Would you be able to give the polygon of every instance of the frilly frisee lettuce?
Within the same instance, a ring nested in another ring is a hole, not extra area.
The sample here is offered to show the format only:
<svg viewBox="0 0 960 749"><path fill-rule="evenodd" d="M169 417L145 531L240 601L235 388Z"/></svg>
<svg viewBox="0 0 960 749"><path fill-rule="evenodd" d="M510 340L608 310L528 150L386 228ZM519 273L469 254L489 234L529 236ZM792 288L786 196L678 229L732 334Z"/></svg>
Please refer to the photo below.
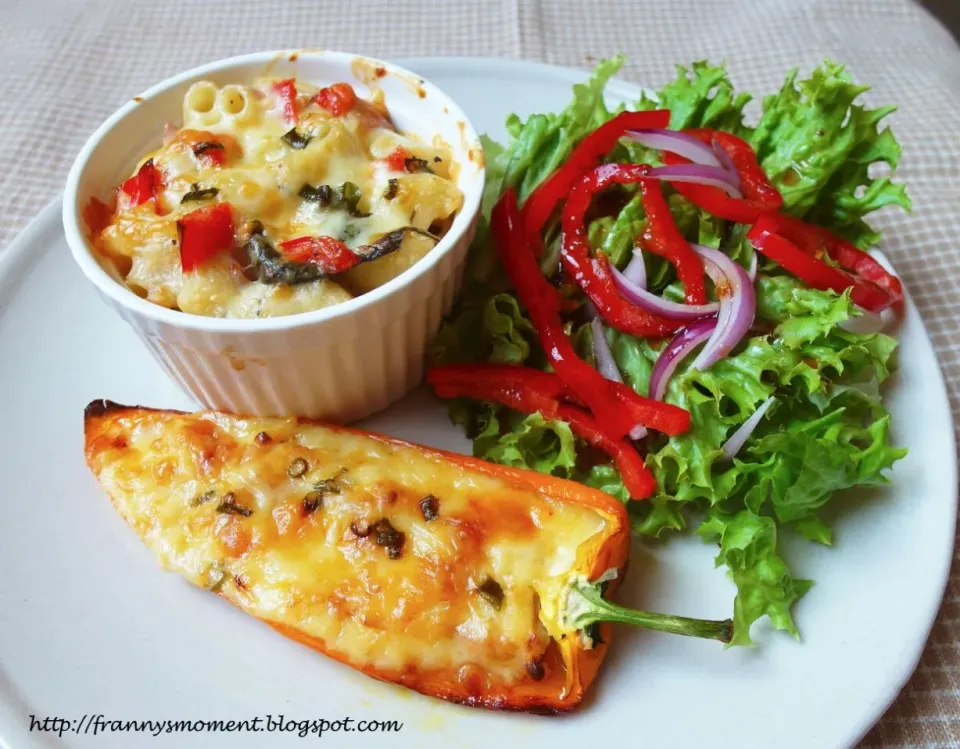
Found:
<svg viewBox="0 0 960 749"><path fill-rule="evenodd" d="M792 532L821 544L833 544L833 535L820 510L839 490L886 482L885 471L906 452L891 445L889 416L880 398L880 387L895 365L896 340L884 334L857 335L840 325L858 314L848 295L811 289L763 262L757 282L757 316L771 332L747 338L731 355L701 373L683 362L670 382L666 399L691 411L692 427L675 438L653 434L646 439L647 465L657 479L657 493L644 502L631 502L615 467L609 462L597 463L564 422L519 414L495 404L456 400L450 414L472 437L475 456L581 481L627 502L636 534L655 538L696 525L696 533L720 548L715 563L726 567L736 586L734 644L750 644L750 624L766 615L774 627L798 636L790 609L813 583L793 576L778 552L779 535ZM784 195L786 211L835 229L866 248L879 238L864 222L864 216L886 205L910 206L903 187L886 176L872 177L871 165L881 162L895 168L900 148L891 132L878 126L891 108L867 109L855 101L867 88L854 84L842 67L827 61L804 80L791 71L780 91L764 98L756 125L746 125L745 110L753 97L735 91L724 68L697 61L653 97L643 96L635 108L669 107L672 128L709 127L731 131L751 141L765 170ZM497 362L546 368L546 360L526 311L511 291L482 224L471 253L464 291L432 346L437 362ZM560 113L508 118L509 144L485 140L488 176L481 224L505 187L516 186L521 201L570 154L576 142L619 111L604 102L604 87L624 61L619 57L601 62L588 82L575 86L573 102ZM640 200L626 188L617 214L595 219L589 227L590 244L623 268L646 221ZM746 266L752 253L742 230L706 215L676 193L668 196L678 226L689 240L720 248ZM625 382L643 395L663 341L640 340L607 328L607 339ZM721 448L726 439L771 395L776 401L734 460L727 459ZM646 252L648 282L653 290L680 299L671 266ZM616 147L610 159L656 161L657 154L632 143ZM591 358L590 326L569 325L578 352ZM559 233L549 227L545 271L550 274L559 253Z"/></svg>

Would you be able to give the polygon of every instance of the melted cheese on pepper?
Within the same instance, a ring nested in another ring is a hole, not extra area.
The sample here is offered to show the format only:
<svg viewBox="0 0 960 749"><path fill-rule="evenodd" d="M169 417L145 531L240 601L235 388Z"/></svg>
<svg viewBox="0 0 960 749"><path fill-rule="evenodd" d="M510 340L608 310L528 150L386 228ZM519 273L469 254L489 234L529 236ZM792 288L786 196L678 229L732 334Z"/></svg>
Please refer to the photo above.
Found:
<svg viewBox="0 0 960 749"><path fill-rule="evenodd" d="M334 277L288 287L251 280L242 251L226 252L186 274L181 269L176 220L214 201L232 205L237 228L258 220L273 245L304 236L331 236L356 249L394 230L408 226L442 235L463 201L455 182L456 166L446 145L438 142L428 145L396 131L382 102L358 100L351 111L336 117L315 103L317 88L296 80L296 115L291 119L277 90L277 79L256 79L251 86L230 85L222 87L205 81L195 84L185 96L183 127L168 129L162 147L142 158L133 174L150 158L163 179L157 198L135 206L121 196L107 227L95 231L94 243L132 290L156 304L194 314L242 318L278 316L317 309L344 301L382 285L421 259L436 243L423 235L407 234L399 250ZM339 188L347 182L357 186L362 197L354 214L299 197L303 186ZM423 162L427 169L414 173L392 169L384 159L399 146ZM218 191L215 197L182 203L183 197L196 188ZM309 141L298 150L282 138L293 129ZM197 152L201 143L218 147Z"/></svg>
<svg viewBox="0 0 960 749"><path fill-rule="evenodd" d="M529 665L543 658L552 637L540 619L541 596L546 610L553 610L564 581L577 574L578 549L605 531L605 519L591 508L557 500L409 446L352 432L299 424L295 419L242 418L213 414L186 415L129 411L105 423L87 444L88 461L117 508L168 570L175 570L197 585L213 589L250 614L320 639L328 652L356 666L398 671L446 670L471 679L493 679L504 685L527 679ZM402 536L396 552L397 536L383 538L383 521ZM429 496L435 497L436 517L420 505Z"/></svg>

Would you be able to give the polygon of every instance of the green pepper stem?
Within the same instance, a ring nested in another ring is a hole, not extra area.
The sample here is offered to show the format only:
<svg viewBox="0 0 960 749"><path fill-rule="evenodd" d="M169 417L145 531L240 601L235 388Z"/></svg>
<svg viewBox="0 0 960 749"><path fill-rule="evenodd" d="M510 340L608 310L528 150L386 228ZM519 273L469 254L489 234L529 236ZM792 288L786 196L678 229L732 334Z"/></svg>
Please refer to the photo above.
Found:
<svg viewBox="0 0 960 749"><path fill-rule="evenodd" d="M733 636L733 622L729 619L721 621L698 619L643 611L624 607L606 600L602 596L599 584L580 581L571 586L567 602L566 623L577 629L584 629L597 622L617 622L673 634L718 640L729 644Z"/></svg>

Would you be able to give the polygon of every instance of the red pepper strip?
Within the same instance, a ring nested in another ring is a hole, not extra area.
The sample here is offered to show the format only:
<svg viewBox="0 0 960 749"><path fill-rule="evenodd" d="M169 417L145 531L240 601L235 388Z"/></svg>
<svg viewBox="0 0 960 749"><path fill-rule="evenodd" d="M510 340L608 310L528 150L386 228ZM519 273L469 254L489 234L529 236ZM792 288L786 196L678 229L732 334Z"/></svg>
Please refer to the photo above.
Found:
<svg viewBox="0 0 960 749"><path fill-rule="evenodd" d="M593 446L607 453L614 460L626 488L632 498L641 499L649 497L655 489L655 480L646 467L642 457L625 438L612 438L590 413L580 408L559 404L549 387L542 391L530 384L520 387L512 383L447 381L437 382L432 370L427 379L434 387L436 394L442 398L466 397L497 402L523 413L539 413L549 419L557 419L567 422L575 434Z"/></svg>
<svg viewBox="0 0 960 749"><path fill-rule="evenodd" d="M584 407L583 402L577 398L556 374L519 365L476 363L437 365L427 371L427 382L435 387L448 384L474 384L486 386L502 385L506 387L514 387L520 390L528 389L542 394L554 400L566 399Z"/></svg>
<svg viewBox="0 0 960 749"><path fill-rule="evenodd" d="M746 199L760 203L769 211L779 211L783 205L783 197L770 180L759 163L755 151L746 141L730 133L722 131L707 131L712 137L712 142L724 150L730 157L741 183L741 187Z"/></svg>
<svg viewBox="0 0 960 749"><path fill-rule="evenodd" d="M903 298L903 289L900 280L889 272L867 252L861 250L845 239L822 227L807 223L799 219L783 214L771 214L768 219L769 225L775 227L774 231L816 258L820 258L824 252L842 268L852 274L875 284L886 291L890 295L894 308L902 312Z"/></svg>
<svg viewBox="0 0 960 749"><path fill-rule="evenodd" d="M574 149L567 161L537 187L528 198L523 207L523 219L530 246L538 258L543 252L542 230L559 202L565 199L576 182L585 172L595 167L614 147L627 130L642 129L661 129L669 126L670 113L667 109L641 112L623 112L599 127L583 139Z"/></svg>
<svg viewBox="0 0 960 749"><path fill-rule="evenodd" d="M624 435L636 426L628 411L619 406L610 395L604 378L592 367L577 356L560 320L560 304L559 295L543 276L522 232L522 225L514 191L511 187L503 195L493 209L491 222L500 258L522 302L529 312L542 346L555 371L577 396L589 405L597 419L617 437Z"/></svg>
<svg viewBox="0 0 960 749"><path fill-rule="evenodd" d="M861 307L877 313L895 302L889 293L872 282L830 265L810 254L777 232L776 219L770 216L762 216L746 235L755 248L812 287L823 290L832 290L840 294L850 287L852 300Z"/></svg>
<svg viewBox="0 0 960 749"><path fill-rule="evenodd" d="M140 168L136 174L121 184L120 191L127 199L127 205L138 206L150 199L155 197L162 184L162 176L154 164L153 159L148 159Z"/></svg>
<svg viewBox="0 0 960 749"><path fill-rule="evenodd" d="M342 116L353 108L357 100L356 93L350 84L341 82L321 89L314 99L318 105L335 116Z"/></svg>
<svg viewBox="0 0 960 749"><path fill-rule="evenodd" d="M279 248L286 258L294 262L306 263L310 262L319 266L327 276L343 272L359 264L363 260L360 256L352 251L342 242L330 236L305 236L280 243Z"/></svg>
<svg viewBox="0 0 960 749"><path fill-rule="evenodd" d="M684 323L654 314L628 302L620 295L610 272L608 259L601 252L596 258L591 258L585 218L592 196L613 183L652 182L645 179L649 167L645 165L608 164L597 168L582 179L573 189L564 207L562 222L562 258L565 270L585 292L604 320L617 329L638 337L667 336L679 329ZM662 241L658 246L658 253L667 253L663 246L668 246L670 259L682 259L679 266L683 267L685 279L695 288L698 280L700 295L704 296L702 263L676 229L661 194L659 184L653 181L652 192L660 196L661 207L651 200L653 212L648 212L651 224L658 223ZM679 243L664 236L670 227L676 233Z"/></svg>
<svg viewBox="0 0 960 749"><path fill-rule="evenodd" d="M564 400L579 406L586 405L563 381L557 374L514 365L478 364L474 363L438 366L430 369L427 378L430 384L436 386L451 384L458 385L473 385L485 387L503 386L522 391L536 391L555 400ZM625 384L607 381L606 385L610 395L624 408L628 410L632 421L670 435L681 434L689 428L690 414L682 408L640 396Z"/></svg>
<svg viewBox="0 0 960 749"><path fill-rule="evenodd" d="M647 222L642 239L643 247L653 253L665 258L675 266L679 280L684 284L686 303L695 305L706 304L703 263L680 232L676 225L659 181L647 179L639 182ZM644 174L650 169L647 165L642 165Z"/></svg>
<svg viewBox="0 0 960 749"><path fill-rule="evenodd" d="M232 208L229 203L219 203L203 207L181 217L177 222L181 264L183 272L190 272L222 251L231 249L235 243L235 229Z"/></svg>
<svg viewBox="0 0 960 749"><path fill-rule="evenodd" d="M730 156L739 177L744 198L733 198L719 188L687 183L673 183L673 187L682 195L699 207L717 217L741 223L752 224L763 214L780 210L783 204L783 198L762 169L753 150L747 142L729 133L703 128L682 131L710 145L715 141ZM691 163L686 159L670 152L663 152L663 161L669 165Z"/></svg>
<svg viewBox="0 0 960 749"><path fill-rule="evenodd" d="M623 438L611 439L590 414L573 406L559 405L557 417L570 425L573 432L593 446L607 453L613 458L630 497L637 500L647 498L654 492L656 485L655 479L645 466L643 458L628 440Z"/></svg>
<svg viewBox="0 0 960 749"><path fill-rule="evenodd" d="M282 103L282 108L285 120L291 124L295 124L297 120L297 92L295 83L295 79L291 78L274 83L272 86L273 91L277 93Z"/></svg>

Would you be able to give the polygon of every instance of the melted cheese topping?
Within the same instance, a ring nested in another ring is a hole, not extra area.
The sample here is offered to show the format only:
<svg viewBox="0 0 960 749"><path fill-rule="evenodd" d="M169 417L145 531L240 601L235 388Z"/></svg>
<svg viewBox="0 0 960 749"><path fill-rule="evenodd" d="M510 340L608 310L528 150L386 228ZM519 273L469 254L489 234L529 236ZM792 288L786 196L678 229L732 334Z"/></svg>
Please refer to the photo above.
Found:
<svg viewBox="0 0 960 749"><path fill-rule="evenodd" d="M244 318L277 316L319 309L351 298L382 285L418 261L436 245L432 239L408 233L399 250L335 276L290 287L259 282L242 250L224 253L188 273L182 272L176 220L201 207L224 201L233 207L240 246L243 226L258 220L273 245L304 236L332 236L353 250L399 228L412 227L441 236L462 204L462 195L455 183L457 167L447 146L440 142L427 145L396 131L381 100L358 100L352 110L337 117L315 103L316 87L296 80L296 116L290 118L274 79L256 79L251 86L232 85L221 87L206 81L194 84L185 96L182 128L168 126L162 147L140 160L133 174L150 158L162 177L157 197L135 206L121 194L106 227L94 227L93 242L131 289L153 303L194 314ZM303 186L338 188L347 183L357 186L362 198L353 214L342 208L326 206L299 197ZM422 161L422 171L395 170L384 159L399 147ZM195 188L218 191L213 198L180 202ZM293 129L310 142L298 150L282 138ZM217 148L198 149L198 145L216 143Z"/></svg>
<svg viewBox="0 0 960 749"><path fill-rule="evenodd" d="M216 414L176 415L151 413L125 414L110 422L88 447L89 463L120 512L168 569L175 570L197 585L212 588L252 615L320 639L328 652L356 666L398 671L442 669L508 684L528 679L527 665L544 657L552 635L540 620L541 605L553 611L565 582L577 573L578 549L607 530L605 519L593 509L554 499L406 445L341 430L300 425L293 419L248 419ZM397 537L383 539L383 521L402 536L396 553ZM436 518L420 506L428 495L436 499Z"/></svg>

